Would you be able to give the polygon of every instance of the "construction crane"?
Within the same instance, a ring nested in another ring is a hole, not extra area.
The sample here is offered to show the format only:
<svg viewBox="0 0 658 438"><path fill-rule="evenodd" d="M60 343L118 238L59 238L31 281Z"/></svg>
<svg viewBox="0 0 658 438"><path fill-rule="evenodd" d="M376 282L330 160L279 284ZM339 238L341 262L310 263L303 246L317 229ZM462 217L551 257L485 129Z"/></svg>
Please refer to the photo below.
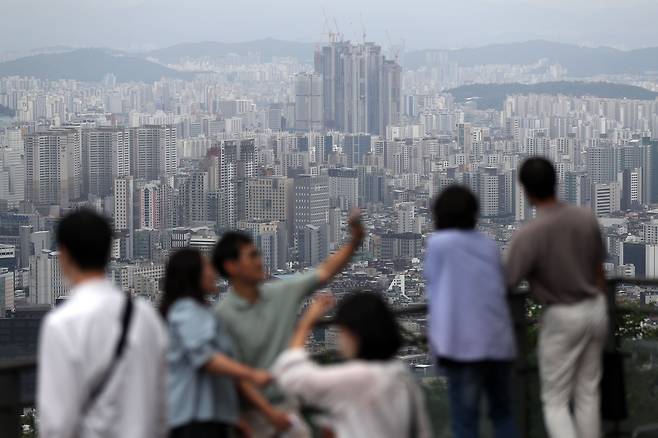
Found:
<svg viewBox="0 0 658 438"><path fill-rule="evenodd" d="M338 39L339 34L333 31L331 27L331 25L327 16L325 8L324 7L322 8L324 19L324 30L322 34L323 35L327 35L329 40L329 42L333 43L337 41ZM334 17L334 21L335 23L335 19ZM337 24L336 27L337 29Z"/></svg>
<svg viewBox="0 0 658 438"><path fill-rule="evenodd" d="M393 57L396 63L399 63L399 59L401 54L404 50L405 46L405 41L403 38L398 44L394 44L388 30L384 30L389 44L389 52Z"/></svg>
<svg viewBox="0 0 658 438"><path fill-rule="evenodd" d="M338 39L339 40L343 40L342 35L339 28L338 23L334 15L333 20L335 27L336 32L336 36Z"/></svg>

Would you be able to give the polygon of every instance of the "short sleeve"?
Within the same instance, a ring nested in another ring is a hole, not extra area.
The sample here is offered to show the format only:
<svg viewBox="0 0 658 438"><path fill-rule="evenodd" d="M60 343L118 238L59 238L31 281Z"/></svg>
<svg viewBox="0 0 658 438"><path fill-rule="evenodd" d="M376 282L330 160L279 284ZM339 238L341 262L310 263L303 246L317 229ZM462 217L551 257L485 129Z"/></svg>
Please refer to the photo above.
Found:
<svg viewBox="0 0 658 438"><path fill-rule="evenodd" d="M206 364L215 353L214 341L216 332L216 322L214 314L210 309L190 299L181 299L174 304L171 308L168 316L168 320L176 336L178 337L185 356L187 356L194 367L201 367Z"/></svg>

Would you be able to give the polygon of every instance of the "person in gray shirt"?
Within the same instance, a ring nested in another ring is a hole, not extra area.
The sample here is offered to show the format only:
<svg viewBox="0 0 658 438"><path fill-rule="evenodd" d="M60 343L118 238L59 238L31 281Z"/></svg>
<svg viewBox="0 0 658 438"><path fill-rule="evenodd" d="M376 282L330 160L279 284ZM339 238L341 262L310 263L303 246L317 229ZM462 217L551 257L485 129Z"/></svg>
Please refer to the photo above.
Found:
<svg viewBox="0 0 658 438"><path fill-rule="evenodd" d="M506 264L508 285L515 288L523 279L529 282L532 293L544 307L540 328L538 350L543 408L546 427L551 438L599 438L601 429L599 385L602 373L602 354L608 326L603 265L605 252L598 222L591 211L562 203L556 197L556 174L553 165L544 158L534 157L526 160L520 168L519 177L529 201L537 210L537 217L518 231L512 241Z"/></svg>

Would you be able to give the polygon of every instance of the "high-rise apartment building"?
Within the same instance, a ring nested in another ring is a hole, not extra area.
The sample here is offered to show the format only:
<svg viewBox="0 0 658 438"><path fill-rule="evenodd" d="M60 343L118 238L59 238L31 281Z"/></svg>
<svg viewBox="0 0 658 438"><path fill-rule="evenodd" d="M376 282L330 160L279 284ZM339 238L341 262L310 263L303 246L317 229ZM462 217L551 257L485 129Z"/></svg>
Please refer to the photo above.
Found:
<svg viewBox="0 0 658 438"><path fill-rule="evenodd" d="M163 176L170 176L175 174L178 165L177 148L177 128L172 125L146 125L130 129L130 158L132 175L137 179L156 180Z"/></svg>
<svg viewBox="0 0 658 438"><path fill-rule="evenodd" d="M134 181L132 176L126 176L115 179L114 184L114 212L113 219L116 236L120 246L120 258L128 260L133 259L133 246L135 218L134 209L135 204L134 199Z"/></svg>
<svg viewBox="0 0 658 438"><path fill-rule="evenodd" d="M81 194L81 154L80 133L77 129L63 128L61 129L52 129L27 135L24 139L26 177L26 199L36 205L59 205L66 208L71 201L79 198Z"/></svg>
<svg viewBox="0 0 658 438"><path fill-rule="evenodd" d="M315 73L322 76L323 85L322 89L324 128L353 133L362 132L381 135L385 134L387 125L399 123L401 108L401 68L397 62L386 59L382 53L381 47L373 43L353 44L348 41L331 42L315 52Z"/></svg>
<svg viewBox="0 0 658 438"><path fill-rule="evenodd" d="M494 167L487 167L479 170L478 179L478 191L480 199L480 209L482 217L495 217L507 213L507 209L505 194L505 175L500 173L498 168ZM511 213L511 205L509 209Z"/></svg>
<svg viewBox="0 0 658 438"><path fill-rule="evenodd" d="M297 176L294 180L294 223L297 230L308 224L315 225L319 225L328 223L329 198L330 198L329 185L328 177L324 175L315 175L306 174Z"/></svg>
<svg viewBox="0 0 658 438"><path fill-rule="evenodd" d="M161 185L159 181L152 181L150 182L138 182L136 185L136 209L135 213L137 217L136 225L138 229L161 229L160 209L161 199Z"/></svg>
<svg viewBox="0 0 658 438"><path fill-rule="evenodd" d="M83 194L105 197L112 193L114 179L131 175L130 154L130 147L128 129L117 127L101 127L82 130L82 152Z"/></svg>
<svg viewBox="0 0 658 438"><path fill-rule="evenodd" d="M329 235L328 227L328 223L318 225L306 224L299 230L298 243L299 262L304 266L315 266L323 261L327 257L329 245L328 239Z"/></svg>
<svg viewBox="0 0 658 438"><path fill-rule="evenodd" d="M642 168L635 168L631 169L625 169L619 173L618 178L621 188L621 210L627 210L640 207L643 201L642 195L643 191L642 184L643 180L642 175Z"/></svg>
<svg viewBox="0 0 658 438"><path fill-rule="evenodd" d="M295 78L294 84L295 96L295 119L294 126L296 131L318 131L322 130L323 124L323 104L322 99L323 85L322 78L319 74L305 73L300 73Z"/></svg>
<svg viewBox="0 0 658 438"><path fill-rule="evenodd" d="M345 136L343 143L342 150L346 160L345 164L349 167L354 167L363 164L364 157L372 151L372 139L371 135L365 134L349 134Z"/></svg>
<svg viewBox="0 0 658 438"><path fill-rule="evenodd" d="M225 229L235 228L238 220L245 218L246 179L255 176L257 158L255 141L252 137L248 139L228 140L223 141L218 145L219 161L219 189L220 197L219 220L218 227Z"/></svg>
<svg viewBox="0 0 658 438"><path fill-rule="evenodd" d="M620 210L620 184L616 182L610 183L600 183L592 185L592 210L596 216L602 216L611 214Z"/></svg>
<svg viewBox="0 0 658 438"><path fill-rule="evenodd" d="M203 171L197 171L184 176L178 190L179 204L179 226L190 226L196 223L203 222L208 220L208 173Z"/></svg>
<svg viewBox="0 0 658 438"><path fill-rule="evenodd" d="M412 202L403 202L396 205L397 221L397 233L420 233L420 225L417 219L415 204Z"/></svg>
<svg viewBox="0 0 658 438"><path fill-rule="evenodd" d="M65 295L68 291L68 287L63 277L59 263L59 253L48 249L41 249L31 258L29 282L29 293L28 302L31 304L37 304L54 305L57 298Z"/></svg>
<svg viewBox="0 0 658 438"><path fill-rule="evenodd" d="M328 250L329 194L329 183L327 175L316 175L305 174L297 176L294 180L295 202L294 214L295 236L297 240L297 247L301 262L305 263L316 259L312 254L326 254Z"/></svg>
<svg viewBox="0 0 658 438"><path fill-rule="evenodd" d="M359 206L359 184L357 170L350 168L330 168L328 172L331 203L333 207L337 207L344 211L348 211Z"/></svg>
<svg viewBox="0 0 658 438"><path fill-rule="evenodd" d="M21 144L21 148L11 147L0 149L0 200L6 201L9 208L18 208L21 202L25 200L25 177L26 173L24 157L22 152L23 148Z"/></svg>
<svg viewBox="0 0 658 438"><path fill-rule="evenodd" d="M615 156L615 149L608 146L592 146L587 149L587 167L591 180L591 184L610 183L616 180L617 172Z"/></svg>
<svg viewBox="0 0 658 438"><path fill-rule="evenodd" d="M257 220L278 221L285 224L285 229L291 237L293 231L294 197L294 187L292 178L280 177L268 177L255 177L247 179L246 184L246 220L249 221Z"/></svg>

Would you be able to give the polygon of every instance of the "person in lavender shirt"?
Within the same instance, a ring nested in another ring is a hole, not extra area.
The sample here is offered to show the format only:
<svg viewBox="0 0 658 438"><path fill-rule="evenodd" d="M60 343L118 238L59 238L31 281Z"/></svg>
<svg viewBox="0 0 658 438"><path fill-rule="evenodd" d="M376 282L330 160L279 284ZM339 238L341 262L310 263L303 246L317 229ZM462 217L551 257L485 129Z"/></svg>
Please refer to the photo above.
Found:
<svg viewBox="0 0 658 438"><path fill-rule="evenodd" d="M512 322L506 297L507 292L500 255L496 244L476 229L479 207L477 199L467 187L455 185L445 189L434 202L433 211L436 230L428 239L425 257L426 290L429 303L429 338L432 350L447 376L453 434L454 438L474 438L478 436L481 398L486 395L495 438L515 438L519 436L515 420L510 392L511 376L516 353Z"/></svg>

